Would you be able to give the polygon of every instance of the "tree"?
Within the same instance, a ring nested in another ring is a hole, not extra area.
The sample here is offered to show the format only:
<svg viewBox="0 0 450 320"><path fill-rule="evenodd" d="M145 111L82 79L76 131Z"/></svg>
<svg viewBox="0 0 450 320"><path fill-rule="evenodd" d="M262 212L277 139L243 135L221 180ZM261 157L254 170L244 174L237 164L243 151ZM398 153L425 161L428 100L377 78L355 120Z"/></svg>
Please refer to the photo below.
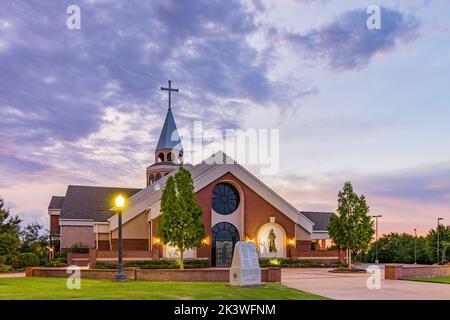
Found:
<svg viewBox="0 0 450 320"><path fill-rule="evenodd" d="M20 236L22 243L20 251L23 252L29 252L33 253L37 256L42 260L46 260L48 257L49 236L48 232L44 227L44 226L36 222L32 223L29 223L22 231Z"/></svg>
<svg viewBox="0 0 450 320"><path fill-rule="evenodd" d="M417 263L430 263L426 251L426 239L423 237L418 237L416 238L412 235L404 233L403 234L395 233L390 233L381 236L378 241L373 243L369 251L369 257L375 257L375 248L377 245L378 251L378 257L380 262L387 263L414 263L414 249L416 245Z"/></svg>
<svg viewBox="0 0 450 320"><path fill-rule="evenodd" d="M450 245L447 244L450 243L450 226L439 225L439 236L440 240L439 247L439 253L440 259L439 263L446 262L450 259ZM437 258L437 236L436 229L431 229L428 234L426 238L426 249L428 257L431 262L436 262Z"/></svg>
<svg viewBox="0 0 450 320"><path fill-rule="evenodd" d="M18 236L20 231L20 226L21 220L17 215L15 216L11 216L9 210L5 208L4 207L4 201L1 197L0 200L0 234L3 233L10 233L15 235Z"/></svg>
<svg viewBox="0 0 450 320"><path fill-rule="evenodd" d="M338 193L338 203L337 214L332 216L328 228L329 233L331 238L338 247L347 251L348 268L352 269L352 253L361 250L367 250L374 233L373 222L368 214L369 208L366 202L364 195L358 196L354 191L350 182L345 182L343 190Z"/></svg>
<svg viewBox="0 0 450 320"><path fill-rule="evenodd" d="M17 236L12 233L8 233L4 232L6 233L0 233L0 256L9 255L15 255L20 247L20 240Z"/></svg>
<svg viewBox="0 0 450 320"><path fill-rule="evenodd" d="M0 256L5 255L9 255L17 253L17 252L20 247L20 238L19 240L20 225L21 221L18 216L11 216L9 210L4 207L4 200L0 197Z"/></svg>
<svg viewBox="0 0 450 320"><path fill-rule="evenodd" d="M161 203L161 215L158 221L158 234L164 244L168 244L177 247L180 253L180 269L184 269L184 253L187 249L191 249L200 246L202 240L205 236L205 230L201 219L202 211L198 205L195 197L193 181L190 173L181 166L174 178L170 176L167 181L162 194Z"/></svg>

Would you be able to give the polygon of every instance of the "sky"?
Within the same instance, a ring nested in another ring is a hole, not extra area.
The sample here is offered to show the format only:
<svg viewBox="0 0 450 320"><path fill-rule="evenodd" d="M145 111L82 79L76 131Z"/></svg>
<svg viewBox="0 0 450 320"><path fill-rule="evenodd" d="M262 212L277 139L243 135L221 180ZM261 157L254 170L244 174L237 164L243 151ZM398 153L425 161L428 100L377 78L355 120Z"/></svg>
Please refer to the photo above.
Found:
<svg viewBox="0 0 450 320"><path fill-rule="evenodd" d="M64 195L68 184L133 187L145 187L145 168L154 161L154 151L167 109L167 95L158 89L170 79L180 92L173 95L173 112L179 129L189 130L195 121L201 121L205 129L279 129L279 169L276 174L261 174L257 165L248 165L249 170L301 211L336 211L337 195L345 181L351 181L357 193L365 195L372 214L381 214L380 233L403 232L424 234L435 225L438 217L450 222L450 2L445 0L377 1L303 0L183 1L103 0L39 1L2 0L0 4L0 194L13 214L18 214L24 221L48 224L47 207L52 195ZM380 5L381 29L367 29L367 7L374 4ZM81 29L69 29L66 23L71 14L65 11L72 4L81 9Z"/></svg>

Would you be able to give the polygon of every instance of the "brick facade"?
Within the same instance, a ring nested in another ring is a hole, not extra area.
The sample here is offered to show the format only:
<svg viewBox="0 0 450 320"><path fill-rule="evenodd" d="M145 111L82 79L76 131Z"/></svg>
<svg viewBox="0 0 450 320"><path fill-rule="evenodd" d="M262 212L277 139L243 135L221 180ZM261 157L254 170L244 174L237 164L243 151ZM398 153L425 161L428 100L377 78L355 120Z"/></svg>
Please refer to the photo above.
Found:
<svg viewBox="0 0 450 320"><path fill-rule="evenodd" d="M243 195L240 206L244 207L244 234L240 235L242 241L247 237L255 241L260 227L269 222L271 217L275 217L275 222L280 225L285 230L287 239L293 239L295 236L295 223L274 207L267 201L260 196L254 191L248 187L231 173L226 174L207 185L196 193L197 201L203 212L203 221L208 238L212 240L211 210L212 206L211 201L211 195L215 185L221 182L232 182L239 186L242 191ZM204 245L197 249L197 258L208 258L211 262L211 252L210 245ZM296 252L292 251L287 248L287 256L294 257Z"/></svg>

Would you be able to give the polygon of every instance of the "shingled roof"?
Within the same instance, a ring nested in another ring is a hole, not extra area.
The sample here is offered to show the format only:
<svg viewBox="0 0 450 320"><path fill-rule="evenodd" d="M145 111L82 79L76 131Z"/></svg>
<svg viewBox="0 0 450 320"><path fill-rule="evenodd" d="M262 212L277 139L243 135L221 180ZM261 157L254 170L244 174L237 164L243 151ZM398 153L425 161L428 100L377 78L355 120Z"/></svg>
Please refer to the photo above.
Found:
<svg viewBox="0 0 450 320"><path fill-rule="evenodd" d="M335 213L331 212L318 212L300 211L300 212L313 222L314 222L313 231L327 231L331 216Z"/></svg>
<svg viewBox="0 0 450 320"><path fill-rule="evenodd" d="M57 210L58 209L62 209L63 204L65 197L63 196L52 196L50 203L48 207L48 209L53 209Z"/></svg>
<svg viewBox="0 0 450 320"><path fill-rule="evenodd" d="M109 210L114 207L114 200L116 196L120 194L127 198L142 190L143 189L107 187L79 186L69 185L63 203L60 218L63 219L92 219L97 222L106 222L108 218L115 213Z"/></svg>

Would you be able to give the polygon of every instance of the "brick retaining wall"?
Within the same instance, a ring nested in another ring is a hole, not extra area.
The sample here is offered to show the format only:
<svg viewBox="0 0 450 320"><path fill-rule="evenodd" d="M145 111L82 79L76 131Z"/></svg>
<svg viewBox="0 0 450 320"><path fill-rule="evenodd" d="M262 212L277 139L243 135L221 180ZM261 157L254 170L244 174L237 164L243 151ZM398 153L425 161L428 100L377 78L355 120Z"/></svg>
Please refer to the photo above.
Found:
<svg viewBox="0 0 450 320"><path fill-rule="evenodd" d="M126 268L125 272L130 280L163 281L212 282L229 282L229 269L221 268L193 269L177 270L179 269L150 269ZM26 277L63 277L67 278L69 275L65 268L51 268L35 267L26 269ZM81 278L88 279L114 279L117 270L113 269L81 269ZM277 283L281 282L281 268L274 267L262 268L261 273L261 282L273 282Z"/></svg>
<svg viewBox="0 0 450 320"><path fill-rule="evenodd" d="M450 276L450 265L440 266L415 266L393 265L385 265L385 279L393 280L413 278L422 277L443 277Z"/></svg>

